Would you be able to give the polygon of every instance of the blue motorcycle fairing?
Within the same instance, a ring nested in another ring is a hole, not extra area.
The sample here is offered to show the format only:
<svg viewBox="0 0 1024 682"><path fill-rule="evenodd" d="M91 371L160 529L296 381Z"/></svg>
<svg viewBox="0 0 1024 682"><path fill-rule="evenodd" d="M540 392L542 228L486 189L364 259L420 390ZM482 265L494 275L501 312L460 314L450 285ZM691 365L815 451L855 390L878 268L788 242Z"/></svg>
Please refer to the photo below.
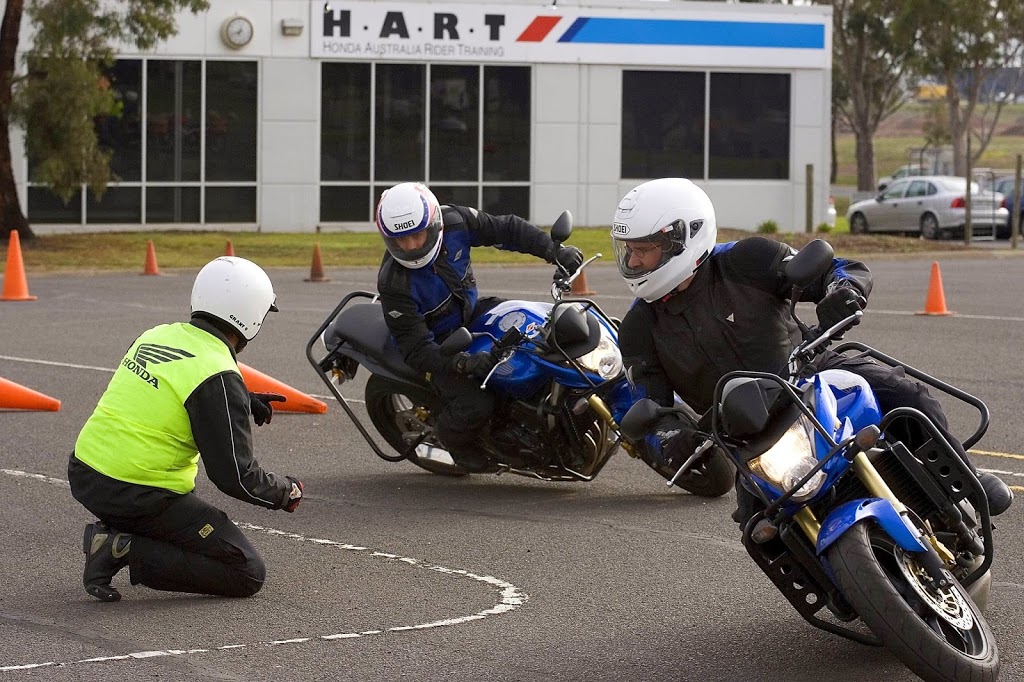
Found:
<svg viewBox="0 0 1024 682"><path fill-rule="evenodd" d="M925 552L929 550L920 539L920 532L903 518L888 500L877 498L862 498L847 502L831 511L822 524L818 534L816 551L819 556L845 532L863 519L873 519L899 547L910 552Z"/></svg>
<svg viewBox="0 0 1024 682"><path fill-rule="evenodd" d="M527 341L516 349L508 360L497 367L487 386L516 399L525 399L532 396L553 378L559 383L572 388L586 388L590 386L575 369L548 362L531 352L537 346ZM509 329L515 327L527 337L542 327L553 306L549 303L515 300L502 302L472 322L469 331L476 333L486 333L499 340ZM471 353L488 350L493 347L493 340L484 336L474 339L467 351ZM617 343L616 331L599 316L595 316ZM588 372L588 376L595 385L605 381L596 375Z"/></svg>

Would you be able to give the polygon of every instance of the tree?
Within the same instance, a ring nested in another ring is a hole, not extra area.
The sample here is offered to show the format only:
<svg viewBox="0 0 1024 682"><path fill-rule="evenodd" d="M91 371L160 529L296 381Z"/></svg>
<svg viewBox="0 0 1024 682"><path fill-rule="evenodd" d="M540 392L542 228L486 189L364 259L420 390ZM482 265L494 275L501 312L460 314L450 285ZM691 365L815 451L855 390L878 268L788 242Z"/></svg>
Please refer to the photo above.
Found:
<svg viewBox="0 0 1024 682"><path fill-rule="evenodd" d="M1024 31L1024 3L1016 0L909 0L907 9L929 19L920 26L920 66L924 72L938 76L947 86L945 102L948 114L955 172L960 175L966 173L966 135L973 134L978 143L972 145L972 161L976 160L986 149L1008 97L987 97L981 112L981 130L973 132L973 120L984 91L1006 67L1012 67L1019 79Z"/></svg>
<svg viewBox="0 0 1024 682"><path fill-rule="evenodd" d="M16 195L10 143L10 125L19 125L27 131L27 153L33 168L33 180L47 186L65 202L86 183L99 198L111 180L110 151L100 147L93 122L100 116L119 116L121 107L102 72L116 59L115 44L129 44L146 51L176 33L175 14L184 9L197 13L208 9L208 0L124 0L114 3L101 0L27 0L7 0L0 35L0 237L5 239L14 228L23 239L34 238ZM16 57L23 12L34 26L33 43L23 56L24 68L19 71Z"/></svg>
<svg viewBox="0 0 1024 682"><path fill-rule="evenodd" d="M875 186L874 136L881 122L905 104L905 84L914 72L913 15L905 10L903 0L833 0L833 80L843 87L833 90L834 116L849 127L855 135L858 191L872 191Z"/></svg>

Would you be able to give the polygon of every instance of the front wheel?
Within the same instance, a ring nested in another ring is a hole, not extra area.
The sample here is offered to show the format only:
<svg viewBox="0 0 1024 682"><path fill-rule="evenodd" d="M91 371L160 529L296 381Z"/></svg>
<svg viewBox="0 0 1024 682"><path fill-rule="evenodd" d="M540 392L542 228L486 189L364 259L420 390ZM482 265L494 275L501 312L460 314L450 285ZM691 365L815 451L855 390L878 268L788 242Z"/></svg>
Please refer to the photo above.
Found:
<svg viewBox="0 0 1024 682"><path fill-rule="evenodd" d="M696 496L713 498L721 496L733 490L735 485L735 467L723 451L715 447L688 471L677 479L675 485ZM666 480L671 480L678 470L678 466L673 466L657 458L645 447L641 447L640 458Z"/></svg>
<svg viewBox="0 0 1024 682"><path fill-rule="evenodd" d="M861 522L848 529L826 552L838 587L864 623L905 665L924 680L939 682L986 682L996 680L999 670L999 657L994 637L981 612L961 585L947 573L951 586L935 590L923 576L927 575L911 553L904 551L873 523Z"/></svg>
<svg viewBox="0 0 1024 682"><path fill-rule="evenodd" d="M940 230L937 218L933 213L925 213L920 220L920 225L921 233L924 238L932 240L939 239L942 235L942 231Z"/></svg>

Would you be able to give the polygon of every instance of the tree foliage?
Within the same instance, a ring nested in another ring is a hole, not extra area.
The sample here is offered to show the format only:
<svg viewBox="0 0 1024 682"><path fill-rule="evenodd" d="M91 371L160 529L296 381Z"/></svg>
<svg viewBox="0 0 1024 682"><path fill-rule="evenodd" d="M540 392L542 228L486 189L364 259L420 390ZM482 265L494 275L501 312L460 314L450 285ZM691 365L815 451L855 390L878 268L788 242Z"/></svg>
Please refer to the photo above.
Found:
<svg viewBox="0 0 1024 682"><path fill-rule="evenodd" d="M26 129L27 152L33 172L33 181L46 185L65 202L86 183L98 198L111 180L110 151L101 148L94 128L97 117L121 115L121 106L102 71L113 63L119 45L130 45L146 51L176 33L175 15L184 9L196 13L208 9L208 0L121 0L115 3L102 0L28 0L24 12L33 25L32 45L23 54L23 70L15 76L14 46L4 45L4 53L10 50L10 63L0 55L0 123L5 129L0 137L0 237L20 221L12 218L12 199L5 187L14 187L7 125L12 122ZM22 0L8 0L4 21L4 38L6 43L10 5L17 4L16 23L20 24ZM32 237L14 195L13 204L27 237ZM14 27L15 44L18 29Z"/></svg>

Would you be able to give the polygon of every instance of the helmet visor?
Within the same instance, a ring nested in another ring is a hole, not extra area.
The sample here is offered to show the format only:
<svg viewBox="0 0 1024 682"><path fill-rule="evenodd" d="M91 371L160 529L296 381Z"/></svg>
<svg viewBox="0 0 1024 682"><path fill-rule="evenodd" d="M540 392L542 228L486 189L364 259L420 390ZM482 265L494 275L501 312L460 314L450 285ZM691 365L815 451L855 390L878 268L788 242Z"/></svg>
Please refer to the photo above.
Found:
<svg viewBox="0 0 1024 682"><path fill-rule="evenodd" d="M387 249L393 257L400 261L407 262L415 262L429 255L437 243L443 224L441 215L439 210L435 210L426 226L421 229L404 233L394 236L382 235Z"/></svg>
<svg viewBox="0 0 1024 682"><path fill-rule="evenodd" d="M613 238L613 246L618 267L623 277L630 278L643 277L660 268L674 257L682 253L686 247L686 229L682 221L675 221L661 230L643 238L627 239Z"/></svg>

